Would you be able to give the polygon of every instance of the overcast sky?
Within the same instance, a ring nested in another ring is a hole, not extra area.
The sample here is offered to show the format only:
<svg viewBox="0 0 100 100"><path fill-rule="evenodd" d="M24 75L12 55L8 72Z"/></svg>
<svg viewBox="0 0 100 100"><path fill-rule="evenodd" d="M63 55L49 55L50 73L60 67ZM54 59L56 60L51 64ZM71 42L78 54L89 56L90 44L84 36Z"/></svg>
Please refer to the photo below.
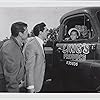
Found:
<svg viewBox="0 0 100 100"><path fill-rule="evenodd" d="M9 37L10 35L10 28L12 23L18 21L22 21L27 23L29 27L28 26L29 32L30 32L34 25L38 24L36 23L45 22L47 24L48 28L55 28L59 25L59 21L62 15L72 10L79 8L80 7L1 7L0 10L0 40L4 39L5 37Z"/></svg>

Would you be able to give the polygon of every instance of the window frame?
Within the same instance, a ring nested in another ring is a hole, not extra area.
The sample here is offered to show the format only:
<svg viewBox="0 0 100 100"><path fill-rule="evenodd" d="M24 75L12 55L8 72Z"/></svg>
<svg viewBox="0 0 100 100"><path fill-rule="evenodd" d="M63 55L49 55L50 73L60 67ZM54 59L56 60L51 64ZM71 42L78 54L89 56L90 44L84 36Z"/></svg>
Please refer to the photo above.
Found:
<svg viewBox="0 0 100 100"><path fill-rule="evenodd" d="M66 30L65 30L65 27L67 24L64 23L68 23L69 20L76 17L80 17L83 16L84 18L87 17L89 19L89 21L94 33L94 35L90 38L89 39L77 39L77 40L68 40L68 41L88 41L94 38L95 37L95 31L93 27L93 23L91 17L88 14L85 13L82 13L82 14L72 15L64 19L62 24L63 24L63 34L62 34L62 41L64 41L65 42L63 39L64 39L64 35ZM85 19L86 20L86 19ZM67 41L66 42L67 42Z"/></svg>

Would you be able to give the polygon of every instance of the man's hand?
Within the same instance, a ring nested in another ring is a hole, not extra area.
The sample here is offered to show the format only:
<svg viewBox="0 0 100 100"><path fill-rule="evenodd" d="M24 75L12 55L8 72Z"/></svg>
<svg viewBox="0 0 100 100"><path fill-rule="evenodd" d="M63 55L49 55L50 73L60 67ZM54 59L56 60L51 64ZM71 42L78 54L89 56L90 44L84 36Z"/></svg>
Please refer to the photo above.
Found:
<svg viewBox="0 0 100 100"><path fill-rule="evenodd" d="M31 93L35 93L35 89L27 89L28 91L26 92Z"/></svg>
<svg viewBox="0 0 100 100"><path fill-rule="evenodd" d="M20 88L24 86L24 81L21 80L19 85L19 89Z"/></svg>

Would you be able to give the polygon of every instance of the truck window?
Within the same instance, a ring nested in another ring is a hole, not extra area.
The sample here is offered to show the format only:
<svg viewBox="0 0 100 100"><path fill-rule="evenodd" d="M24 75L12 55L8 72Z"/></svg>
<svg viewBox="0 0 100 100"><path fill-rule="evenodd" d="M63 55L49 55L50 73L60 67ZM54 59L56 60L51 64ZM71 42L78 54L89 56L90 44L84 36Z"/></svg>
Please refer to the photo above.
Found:
<svg viewBox="0 0 100 100"><path fill-rule="evenodd" d="M85 15L81 15L73 17L66 19L68 20L65 20L64 24L64 28L63 41L71 41L78 40L89 39L93 37L94 36L94 32L89 18Z"/></svg>

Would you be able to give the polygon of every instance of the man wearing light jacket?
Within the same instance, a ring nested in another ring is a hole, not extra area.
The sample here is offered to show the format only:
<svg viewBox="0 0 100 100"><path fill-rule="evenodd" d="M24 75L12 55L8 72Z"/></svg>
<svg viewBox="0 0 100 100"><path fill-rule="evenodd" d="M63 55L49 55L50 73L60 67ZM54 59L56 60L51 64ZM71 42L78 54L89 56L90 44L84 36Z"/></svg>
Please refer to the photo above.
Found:
<svg viewBox="0 0 100 100"><path fill-rule="evenodd" d="M47 28L45 22L44 24L43 22L38 24L33 28L33 32L35 36L30 39L26 45L24 49L24 53L26 61L26 66L25 64L26 68L26 86L29 93L40 92L43 84L45 69L45 56L43 48L44 40L47 39L47 36L49 32Z"/></svg>

